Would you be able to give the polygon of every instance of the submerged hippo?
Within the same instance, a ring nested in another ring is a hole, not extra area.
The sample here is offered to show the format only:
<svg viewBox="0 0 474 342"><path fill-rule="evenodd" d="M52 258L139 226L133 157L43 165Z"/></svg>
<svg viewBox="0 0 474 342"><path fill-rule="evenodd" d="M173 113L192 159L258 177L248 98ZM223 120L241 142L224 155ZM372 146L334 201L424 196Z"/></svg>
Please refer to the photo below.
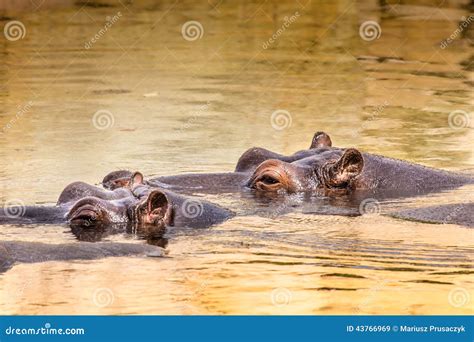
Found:
<svg viewBox="0 0 474 342"><path fill-rule="evenodd" d="M130 181L131 174L129 175L129 181L121 183L124 185L120 186L116 185L113 190L105 189L100 188L83 182L74 182L68 185L61 193L57 201L57 205L61 205L69 203L76 201L85 197L94 197L105 200L115 200L124 198L132 196L129 185Z"/></svg>
<svg viewBox="0 0 474 342"><path fill-rule="evenodd" d="M332 142L330 137L327 133L319 131L314 134L311 144L308 150L301 150L289 156L282 155L260 147L253 147L244 152L239 159L235 168L235 172L253 172L259 164L270 159L276 159L287 162L291 162L315 155L332 147Z"/></svg>
<svg viewBox="0 0 474 342"><path fill-rule="evenodd" d="M413 209L408 209L388 214L391 216L407 220L439 224L455 224L468 227L474 227L474 203L470 202L471 203L464 203L432 206Z"/></svg>
<svg viewBox="0 0 474 342"><path fill-rule="evenodd" d="M110 190L114 190L120 188L126 187L130 185L130 180L133 173L127 170L118 170L116 171L110 172L110 173L106 175L102 181L102 184L104 188Z"/></svg>
<svg viewBox="0 0 474 342"><path fill-rule="evenodd" d="M78 208L85 207L86 203L91 206L89 219L87 225L92 226L102 223L115 223L126 222L126 220L121 218L123 210L137 201L130 189L126 188L120 188L113 191L106 190L81 182L74 182L67 186L61 193L55 206L37 206L15 207L6 207L0 208L0 223L5 224L55 224L74 223L79 222L80 217L74 216ZM94 215L94 213L101 213L106 211L108 215Z"/></svg>
<svg viewBox="0 0 474 342"><path fill-rule="evenodd" d="M220 223L228 219L234 215L231 211L203 200L196 198L186 197L170 191L162 189L156 189L144 184L143 177L140 173L137 177L142 177L140 182L136 183L132 190L133 193L139 200L146 199L142 204L133 207L129 214L136 222L153 223L154 225L186 227L201 228Z"/></svg>
<svg viewBox="0 0 474 342"><path fill-rule="evenodd" d="M56 224L69 223L74 226L84 226L88 227L121 223L132 224L136 226L151 226L157 229L163 229L168 226L181 227L207 227L224 221L233 216L233 213L228 210L204 200L177 195L170 191L162 189L151 189L143 183L143 175L137 171L130 178L128 188L118 188L112 191L94 187L84 183L74 183L65 188L58 201L57 206L32 206L21 208L0 208L0 223L9 224L18 224L45 223Z"/></svg>
<svg viewBox="0 0 474 342"><path fill-rule="evenodd" d="M259 165L250 178L247 184L250 188L260 192L304 192L321 190L343 190L373 192L392 197L412 196L449 189L474 182L474 178L467 176L381 156L361 152L353 148L345 149L338 149L334 148L309 157L290 162L274 159L267 160Z"/></svg>
<svg viewBox="0 0 474 342"><path fill-rule="evenodd" d="M18 263L32 263L52 261L87 260L99 259L108 257L129 256L133 255L138 256L147 256L160 257L166 254L163 248L146 244L130 243L120 243L102 242L96 243L84 242L80 242L60 244L48 244L36 242L16 241L0 241L0 272L4 272Z"/></svg>
<svg viewBox="0 0 474 342"><path fill-rule="evenodd" d="M172 189L179 192L229 192L249 189L257 193L291 193L302 192L320 194L334 193L341 194L355 191L376 193L388 197L413 196L457 187L474 182L473 177L436 169L404 161L367 153L363 153L353 148L345 149L333 147L329 135L323 132L317 132L313 139L309 150L300 151L288 157L260 148L254 148L245 152L238 161L235 172L204 174L188 174L153 178L148 181L149 185Z"/></svg>
<svg viewBox="0 0 474 342"><path fill-rule="evenodd" d="M210 173L194 173L178 175L156 177L148 180L147 185L171 189L178 192L189 193L199 192L206 193L227 193L238 192L246 188L250 175L260 163L266 160L274 158L290 162L316 154L325 149L332 146L330 136L323 132L317 132L314 136L309 150L302 150L290 156L286 156L261 148L252 148L248 150L240 157L234 172ZM112 180L119 177L114 174L110 174L106 176L108 183ZM121 175L129 171L121 170Z"/></svg>

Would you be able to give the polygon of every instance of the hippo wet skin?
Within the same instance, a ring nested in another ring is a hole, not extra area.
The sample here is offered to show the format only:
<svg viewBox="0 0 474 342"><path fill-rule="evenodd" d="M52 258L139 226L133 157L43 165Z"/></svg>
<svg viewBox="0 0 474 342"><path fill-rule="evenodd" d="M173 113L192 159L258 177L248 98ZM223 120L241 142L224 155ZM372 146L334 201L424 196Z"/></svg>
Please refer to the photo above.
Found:
<svg viewBox="0 0 474 342"><path fill-rule="evenodd" d="M223 222L235 215L229 210L199 198L186 197L165 189L153 188L145 184L143 175L140 173L135 173L132 177L134 180L132 190L133 195L140 201L139 205L129 208L129 214L133 222L140 224L152 224L156 226L168 226L198 228L202 228Z"/></svg>
<svg viewBox="0 0 474 342"><path fill-rule="evenodd" d="M463 203L444 205L437 205L426 207L412 209L408 209L388 214L388 215L393 217L407 220L438 224L455 224L467 227L474 227L474 203Z"/></svg>
<svg viewBox="0 0 474 342"><path fill-rule="evenodd" d="M94 197L105 200L115 200L124 198L132 196L129 186L129 182L123 182L121 187L115 186L113 190L105 189L100 188L83 182L74 182L65 187L65 188L61 193L56 204L60 205L70 203L86 197Z"/></svg>
<svg viewBox="0 0 474 342"><path fill-rule="evenodd" d="M260 148L249 149L240 158L234 172L206 174L189 174L159 177L149 180L148 185L172 189L178 192L229 192L250 189L258 193L275 192L286 193L303 192L343 194L343 190L376 193L382 197L410 197L457 187L474 182L474 178L409 162L367 153L363 153L354 148L346 149L332 147L330 136L323 132L316 132L309 149L300 151L290 156L286 156Z"/></svg>
<svg viewBox="0 0 474 342"><path fill-rule="evenodd" d="M309 149L296 152L289 156L282 155L260 147L253 147L244 152L239 159L235 168L235 172L253 172L259 164L270 159L276 159L287 162L291 162L308 157L312 156L326 150L332 146L332 140L328 134L320 131L315 133L314 135Z"/></svg>
<svg viewBox="0 0 474 342"><path fill-rule="evenodd" d="M287 162L276 159L270 159L260 164L253 173L248 183L249 187L259 192L271 191L298 192L314 191L320 189L335 190L367 191L391 197L406 197L429 193L457 187L474 182L473 178L471 177L390 158L364 153L352 148L348 149L333 149L321 151L318 154L291 162Z"/></svg>
<svg viewBox="0 0 474 342"><path fill-rule="evenodd" d="M82 224L86 224L91 227L100 224L123 223L127 222L126 212L127 208L137 202L136 199L131 196L115 200L106 200L96 197L88 196L75 201L60 203L54 206L40 206L8 207L0 208L0 224L62 224L69 223L73 224L78 223L83 219ZM85 213L88 208L88 215L80 216L78 209L83 209L82 213Z"/></svg>
<svg viewBox="0 0 474 342"><path fill-rule="evenodd" d="M204 200L181 196L164 189L151 189L143 183L143 176L139 173L133 173L129 182L130 188L117 188L113 190L104 190L81 182L77 182L67 186L60 196L56 206L30 206L22 208L1 208L0 213L0 223L7 224L31 224L36 223L49 224L56 224L69 223L74 226L82 226L93 227L99 225L107 225L121 223L128 223L138 226L154 226L158 229L164 229L169 226L200 228L223 222L233 216L233 212ZM184 211L190 205L197 206L198 213ZM19 215L11 215L16 211L21 211Z"/></svg>
<svg viewBox="0 0 474 342"><path fill-rule="evenodd" d="M105 208L111 214L115 212L115 222L125 222L125 220L120 220L120 215L127 206L133 204L135 201L133 194L129 188L124 187L113 190L107 190L82 182L74 182L65 187L61 193L55 206L35 206L0 208L0 223L7 224L62 224L67 223L72 210L79 201L88 202L93 206L100 208ZM104 224L110 215L104 217ZM100 220L94 220L91 224Z"/></svg>
<svg viewBox="0 0 474 342"><path fill-rule="evenodd" d="M166 255L163 248L146 244L101 242L96 243L86 242L81 242L58 244L49 244L36 242L16 241L0 241L0 272L4 272L18 263L34 263L50 261L90 260L108 257L129 256L152 256L157 257Z"/></svg>
<svg viewBox="0 0 474 342"><path fill-rule="evenodd" d="M197 192L208 193L227 193L238 192L245 188L251 174L260 163L266 160L274 158L290 162L310 156L318 152L320 148L330 147L332 144L330 137L324 132L317 132L314 137L312 143L312 149L300 151L290 156L286 156L261 148L252 148L248 150L240 157L234 172L209 173L197 174L193 173L178 175L157 177L147 180L147 184L152 186L171 189L178 192L189 193ZM115 174L109 174L104 178L104 182L107 178L107 183L116 182L121 183L120 177ZM121 170L120 176L130 171Z"/></svg>

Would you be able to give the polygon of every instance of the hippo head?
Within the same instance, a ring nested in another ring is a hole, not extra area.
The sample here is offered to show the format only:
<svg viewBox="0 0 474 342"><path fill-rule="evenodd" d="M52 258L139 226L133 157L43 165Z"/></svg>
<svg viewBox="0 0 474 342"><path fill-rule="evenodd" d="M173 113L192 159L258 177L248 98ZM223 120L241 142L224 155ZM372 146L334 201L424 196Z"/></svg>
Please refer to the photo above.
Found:
<svg viewBox="0 0 474 342"><path fill-rule="evenodd" d="M69 211L66 216L71 225L76 226L89 227L93 227L102 225L106 225L114 223L120 223L127 222L126 213L123 206L115 205L113 201L104 200L96 197L85 197L76 202Z"/></svg>
<svg viewBox="0 0 474 342"><path fill-rule="evenodd" d="M307 192L315 191L319 189L349 189L353 180L362 172L364 161L361 153L355 149L351 148L343 150L326 151L316 155L289 163L284 161L273 159L265 161L259 165L247 183L247 186L259 193L284 193Z"/></svg>
<svg viewBox="0 0 474 342"><path fill-rule="evenodd" d="M103 187L109 190L114 190L118 188L125 187L129 186L130 184L131 177L133 173L127 170L117 170L119 171L115 171L111 172L105 176L102 182Z"/></svg>
<svg viewBox="0 0 474 342"><path fill-rule="evenodd" d="M273 152L264 148L256 147L251 148L244 152L240 157L235 168L235 172L251 172L261 163L267 160L276 159L290 162L324 152L324 151L331 150L332 144L331 137L326 133L318 130L314 135L309 149L300 151L288 156Z"/></svg>

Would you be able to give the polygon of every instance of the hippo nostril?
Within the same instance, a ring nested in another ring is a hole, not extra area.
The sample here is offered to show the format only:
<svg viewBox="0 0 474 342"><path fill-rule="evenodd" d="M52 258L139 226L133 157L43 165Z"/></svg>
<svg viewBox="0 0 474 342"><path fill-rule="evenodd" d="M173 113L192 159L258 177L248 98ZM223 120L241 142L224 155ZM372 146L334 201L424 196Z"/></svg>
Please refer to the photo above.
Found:
<svg viewBox="0 0 474 342"><path fill-rule="evenodd" d="M98 224L101 219L101 213L99 207L88 204L79 207L71 212L68 217L71 224L83 226L94 226Z"/></svg>

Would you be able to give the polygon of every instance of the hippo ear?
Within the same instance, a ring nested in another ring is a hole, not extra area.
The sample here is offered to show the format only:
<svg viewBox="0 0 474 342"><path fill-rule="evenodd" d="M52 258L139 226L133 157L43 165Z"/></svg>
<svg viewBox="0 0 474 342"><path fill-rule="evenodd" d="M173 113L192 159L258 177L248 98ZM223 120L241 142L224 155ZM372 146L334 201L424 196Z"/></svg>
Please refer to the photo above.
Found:
<svg viewBox="0 0 474 342"><path fill-rule="evenodd" d="M153 209L164 207L168 205L168 199L166 195L163 191L159 190L154 190L149 193L147 200L147 210L150 211L155 210Z"/></svg>
<svg viewBox="0 0 474 342"><path fill-rule="evenodd" d="M319 131L314 134L310 148L310 149L317 148L326 147L330 147L332 146L332 142L329 136L329 135L324 132Z"/></svg>
<svg viewBox="0 0 474 342"><path fill-rule="evenodd" d="M323 176L325 184L330 187L340 187L347 186L349 182L361 173L363 169L364 163L363 156L358 150L353 148L348 148L343 154L337 161L333 163L329 163L323 166Z"/></svg>
<svg viewBox="0 0 474 342"><path fill-rule="evenodd" d="M167 195L161 190L155 190L150 192L147 199L146 208L147 221L150 223L157 222L163 222L166 224L170 224L172 212L172 205L169 200Z"/></svg>
<svg viewBox="0 0 474 342"><path fill-rule="evenodd" d="M137 171L138 172L134 172L130 178L129 183L130 188L132 188L137 185L141 185L144 184L144 178L143 174Z"/></svg>

